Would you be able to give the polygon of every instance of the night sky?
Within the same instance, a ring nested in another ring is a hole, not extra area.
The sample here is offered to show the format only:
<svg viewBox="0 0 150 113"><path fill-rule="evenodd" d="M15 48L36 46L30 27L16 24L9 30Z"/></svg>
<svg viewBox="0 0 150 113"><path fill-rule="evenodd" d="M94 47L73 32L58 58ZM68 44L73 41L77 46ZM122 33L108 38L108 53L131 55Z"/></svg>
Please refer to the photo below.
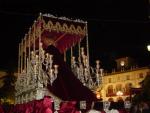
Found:
<svg viewBox="0 0 150 113"><path fill-rule="evenodd" d="M148 19L148 5L146 0L127 0L123 1L117 0L102 0L98 2L88 2L86 1L81 3L81 1L55 1L50 2L34 1L27 2L22 1L18 2L13 1L1 0L0 3L0 53L1 51L0 58L0 69L15 69L17 65L18 49L18 44L27 32L29 28L38 16L39 12L52 14L56 16L65 16L69 18L77 18L82 19L88 21L89 41L91 62L97 59L100 59L105 69L109 69L113 67L113 63L115 59L125 56L129 56L133 58L137 61L139 65L146 65L150 63L150 52L148 52L146 47L149 42L150 44L150 22Z"/></svg>

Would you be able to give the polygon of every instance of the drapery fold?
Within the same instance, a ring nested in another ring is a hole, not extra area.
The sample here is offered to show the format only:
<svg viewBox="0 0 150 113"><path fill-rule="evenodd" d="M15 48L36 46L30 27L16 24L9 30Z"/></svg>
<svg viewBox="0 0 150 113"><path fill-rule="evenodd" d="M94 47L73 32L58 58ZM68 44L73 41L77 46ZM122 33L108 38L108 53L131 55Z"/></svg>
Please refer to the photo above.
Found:
<svg viewBox="0 0 150 113"><path fill-rule="evenodd" d="M21 104L16 104L13 108L8 111L8 113L53 113L52 104L53 101L52 100L49 96L45 96L43 99L39 100L34 100L27 103ZM0 113L5 113L1 111Z"/></svg>
<svg viewBox="0 0 150 113"><path fill-rule="evenodd" d="M68 34L63 32L59 32L59 33L55 31L50 31L52 32L47 31L43 31L42 36L42 38L46 37L52 39L54 41L54 45L56 45L56 48L61 52L59 53L64 53L65 51L69 49L73 46L80 42L84 37L84 36L73 34Z"/></svg>
<svg viewBox="0 0 150 113"><path fill-rule="evenodd" d="M91 106L92 101L96 101L97 100L95 94L88 88L81 83L79 79L77 79L75 75L73 73L70 68L64 61L58 49L52 45L51 45L47 48L46 52L53 55L53 63L58 65L58 74L56 79L51 86L49 83L48 88L50 92L51 92L58 97L63 100L68 101L73 101L73 100L77 101L81 101L83 100L87 102L87 108L88 110Z"/></svg>
<svg viewBox="0 0 150 113"><path fill-rule="evenodd" d="M0 113L4 113L4 111L2 105L0 103Z"/></svg>

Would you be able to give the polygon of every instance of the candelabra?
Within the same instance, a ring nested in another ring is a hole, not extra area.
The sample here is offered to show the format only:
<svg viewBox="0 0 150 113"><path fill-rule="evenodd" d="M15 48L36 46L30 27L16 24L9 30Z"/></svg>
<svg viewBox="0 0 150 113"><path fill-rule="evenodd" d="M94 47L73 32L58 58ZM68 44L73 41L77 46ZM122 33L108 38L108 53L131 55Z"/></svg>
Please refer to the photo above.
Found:
<svg viewBox="0 0 150 113"><path fill-rule="evenodd" d="M44 96L46 92L47 88L46 89L47 84L52 84L57 77L58 71L58 65L53 65L53 55L49 54L50 53L45 53L45 52L42 47L42 43L40 43L39 50L33 51L31 53L31 59L29 59L27 58L26 72L24 69L21 73L20 72L15 86L16 92L16 103L22 103L30 101L36 99L42 99Z"/></svg>
<svg viewBox="0 0 150 113"><path fill-rule="evenodd" d="M102 83L103 74L103 70L104 69L100 68L100 62L98 59L96 62L96 68L91 67L88 63L88 59L87 55L85 55L84 49L82 46L81 50L81 54L79 54L78 61L76 61L76 57L74 55L72 58L71 64L72 70L76 76L83 84L84 85L91 89L92 90L96 89L96 88L100 87L100 86Z"/></svg>

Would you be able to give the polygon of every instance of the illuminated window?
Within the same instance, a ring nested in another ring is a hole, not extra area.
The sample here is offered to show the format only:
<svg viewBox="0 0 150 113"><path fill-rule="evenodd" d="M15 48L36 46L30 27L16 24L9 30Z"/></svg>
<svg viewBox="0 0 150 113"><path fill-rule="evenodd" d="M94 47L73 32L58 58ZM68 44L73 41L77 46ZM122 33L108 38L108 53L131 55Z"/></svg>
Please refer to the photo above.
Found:
<svg viewBox="0 0 150 113"><path fill-rule="evenodd" d="M150 75L150 72L147 72L146 75Z"/></svg>
<svg viewBox="0 0 150 113"><path fill-rule="evenodd" d="M128 83L125 85L125 89L126 93L129 93L130 91L130 83Z"/></svg>
<svg viewBox="0 0 150 113"><path fill-rule="evenodd" d="M113 87L114 86L110 85L108 87L108 94L114 93L113 92Z"/></svg>
<svg viewBox="0 0 150 113"><path fill-rule="evenodd" d="M120 77L118 77L118 81L120 81Z"/></svg>
<svg viewBox="0 0 150 113"><path fill-rule="evenodd" d="M110 84L112 82L111 78L109 78L108 81Z"/></svg>
<svg viewBox="0 0 150 113"><path fill-rule="evenodd" d="M130 80L130 76L128 74L126 77L126 80Z"/></svg>
<svg viewBox="0 0 150 113"><path fill-rule="evenodd" d="M144 77L143 73L140 73L139 76L139 78L144 78Z"/></svg>

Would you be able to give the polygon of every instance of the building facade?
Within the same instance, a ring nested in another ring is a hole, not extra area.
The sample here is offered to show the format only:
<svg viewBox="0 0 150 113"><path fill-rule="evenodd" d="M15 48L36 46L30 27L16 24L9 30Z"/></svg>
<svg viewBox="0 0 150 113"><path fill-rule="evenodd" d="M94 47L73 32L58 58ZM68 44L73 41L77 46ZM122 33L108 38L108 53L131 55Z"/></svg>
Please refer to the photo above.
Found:
<svg viewBox="0 0 150 113"><path fill-rule="evenodd" d="M139 68L136 66L135 66L130 69L125 69L122 67L123 68L119 71L106 74L104 74L102 86L101 88L97 89L97 94L99 93L103 101L110 101L127 100L131 99L131 88L139 88L141 87L140 84L147 75L149 75L150 71L150 69L149 67L145 67ZM121 61L117 60L119 61L117 62L123 62Z"/></svg>

